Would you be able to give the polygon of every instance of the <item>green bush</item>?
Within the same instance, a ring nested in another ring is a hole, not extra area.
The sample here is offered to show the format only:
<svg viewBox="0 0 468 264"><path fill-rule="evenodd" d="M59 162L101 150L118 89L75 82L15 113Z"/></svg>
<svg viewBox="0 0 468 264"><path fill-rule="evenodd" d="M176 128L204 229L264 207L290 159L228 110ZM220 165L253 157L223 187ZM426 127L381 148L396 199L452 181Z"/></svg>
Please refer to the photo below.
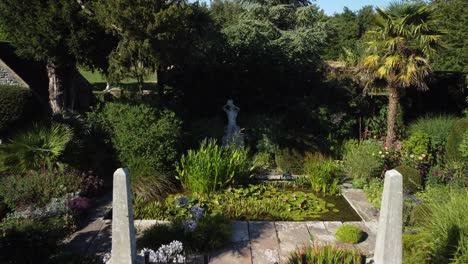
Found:
<svg viewBox="0 0 468 264"><path fill-rule="evenodd" d="M69 170L71 171L45 171L31 172L23 176L13 175L0 178L0 194L3 198L5 203L12 209L30 205L43 206L52 200L52 198L59 198L69 193L78 192L82 186L82 177L77 172Z"/></svg>
<svg viewBox="0 0 468 264"><path fill-rule="evenodd" d="M65 237L70 234L72 225L69 218L58 217L40 221L39 220L13 219L0 223L0 263L49 263L49 258L58 251L60 244Z"/></svg>
<svg viewBox="0 0 468 264"><path fill-rule="evenodd" d="M405 157L409 160L409 164L415 164L424 162L428 161L432 161L433 157L433 153L432 148L431 139L428 135L421 131L416 131L415 133L402 143L402 152L407 156Z"/></svg>
<svg viewBox="0 0 468 264"><path fill-rule="evenodd" d="M321 192L327 194L334 194L339 193L340 189L338 186L339 180L337 177L337 173L333 161L330 159L325 157L319 153L312 154L308 153L305 157L304 162L304 176L301 177L301 181L306 184L310 185L311 189L316 192Z"/></svg>
<svg viewBox="0 0 468 264"><path fill-rule="evenodd" d="M369 180L374 177L378 177L382 172L384 166L384 162L378 155L382 148L374 141L370 140L366 140L360 143L354 140L350 140L345 143L344 150L343 165L344 169L348 176L354 179L358 179L360 178L364 179Z"/></svg>
<svg viewBox="0 0 468 264"><path fill-rule="evenodd" d="M176 117L175 113L167 110L157 110L144 104L136 105L117 103L105 103L101 109L89 114L88 119L93 128L104 131L109 135L112 145L116 151L118 158L122 165L129 168L133 179L153 175L146 175L150 167L154 171L168 171L173 169L177 161L180 137L181 133L181 121Z"/></svg>
<svg viewBox="0 0 468 264"><path fill-rule="evenodd" d="M395 168L395 169L402 174L403 178L403 187L405 191L412 194L422 189L422 177L420 173L417 169L408 166L402 165Z"/></svg>
<svg viewBox="0 0 468 264"><path fill-rule="evenodd" d="M301 152L295 149L284 148L286 149L281 149L276 152L275 155L275 161L278 168L284 173L298 174L302 174L303 172L303 168L304 158Z"/></svg>
<svg viewBox="0 0 468 264"><path fill-rule="evenodd" d="M371 179L368 184L364 186L363 190L365 193L369 202L376 208L380 208L381 204L381 199L383 191L383 181L380 179Z"/></svg>
<svg viewBox="0 0 468 264"><path fill-rule="evenodd" d="M247 148L238 148L234 146L218 146L215 140L205 141L201 143L199 150L189 150L187 154L182 156L180 163L176 169L178 173L178 178L181 182L183 187L194 192L209 193L231 184L242 183L246 182L252 169L249 163Z"/></svg>
<svg viewBox="0 0 468 264"><path fill-rule="evenodd" d="M302 261L304 256L307 263L339 264L359 264L363 263L363 256L359 250L351 247L340 247L336 245L326 244L315 244L313 245L304 247L292 252L287 263L290 264L300 264L305 263Z"/></svg>
<svg viewBox="0 0 468 264"><path fill-rule="evenodd" d="M403 248L403 263L408 264L422 264L429 263L429 249L427 243L428 238L426 233L419 233L417 234L403 234L403 242L402 240Z"/></svg>
<svg viewBox="0 0 468 264"><path fill-rule="evenodd" d="M0 86L0 133L11 126L12 124L16 123L22 119L29 111L32 100L32 93L30 89L21 87L13 86Z"/></svg>
<svg viewBox="0 0 468 264"><path fill-rule="evenodd" d="M444 150L447 142L448 137L452 128L455 118L451 116L443 115L437 116L428 116L420 118L410 124L407 131L409 136L413 136L418 132L422 132L430 137L433 147L438 150Z"/></svg>
<svg viewBox="0 0 468 264"><path fill-rule="evenodd" d="M468 199L468 190L461 188L438 187L436 188L430 188L426 194L426 203L429 209L426 215L427 220L421 228L421 231L429 234L429 239L428 244L430 251L431 259L431 263L468 263L468 225L466 209L466 202Z"/></svg>
<svg viewBox="0 0 468 264"><path fill-rule="evenodd" d="M34 125L32 129L15 135L9 143L0 146L0 160L2 164L0 170L4 170L18 172L26 172L31 170L48 169L57 168L59 159L67 146L73 138L73 132L71 128L63 124L55 123L48 125Z"/></svg>
<svg viewBox="0 0 468 264"><path fill-rule="evenodd" d="M446 153L446 160L449 161L463 161L463 155L460 151L459 148L463 140L465 132L468 131L468 118L463 118L455 121L449 136L447 140Z"/></svg>
<svg viewBox="0 0 468 264"><path fill-rule="evenodd" d="M359 243L362 239L364 235L363 231L357 227L353 225L349 224L344 224L338 228L335 234L336 239L341 242L354 244Z"/></svg>
<svg viewBox="0 0 468 264"><path fill-rule="evenodd" d="M464 159L464 161L468 161L468 131L467 131L463 134L463 138L458 148L459 151L461 155Z"/></svg>
<svg viewBox="0 0 468 264"><path fill-rule="evenodd" d="M255 168L255 172L264 174L268 174L274 167L274 161L273 156L271 153L265 152L257 152L253 157L253 167Z"/></svg>

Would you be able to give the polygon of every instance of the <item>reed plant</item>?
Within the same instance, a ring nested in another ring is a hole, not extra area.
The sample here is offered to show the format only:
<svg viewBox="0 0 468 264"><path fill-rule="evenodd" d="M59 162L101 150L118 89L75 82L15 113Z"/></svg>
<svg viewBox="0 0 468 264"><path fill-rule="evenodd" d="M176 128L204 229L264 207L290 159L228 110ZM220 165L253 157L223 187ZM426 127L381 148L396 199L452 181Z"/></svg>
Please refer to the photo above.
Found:
<svg viewBox="0 0 468 264"><path fill-rule="evenodd" d="M363 263L363 257L362 253L358 250L352 247L344 246L342 247L337 245L327 244L313 244L313 245L304 247L295 251L290 255L288 264L301 264L305 263L324 264L359 264Z"/></svg>
<svg viewBox="0 0 468 264"><path fill-rule="evenodd" d="M193 192L208 193L218 190L226 186L246 182L252 169L248 156L248 149L243 147L227 146L219 146L215 140L203 140L198 150L189 150L187 154L182 156L180 163L177 167L178 177L185 189Z"/></svg>

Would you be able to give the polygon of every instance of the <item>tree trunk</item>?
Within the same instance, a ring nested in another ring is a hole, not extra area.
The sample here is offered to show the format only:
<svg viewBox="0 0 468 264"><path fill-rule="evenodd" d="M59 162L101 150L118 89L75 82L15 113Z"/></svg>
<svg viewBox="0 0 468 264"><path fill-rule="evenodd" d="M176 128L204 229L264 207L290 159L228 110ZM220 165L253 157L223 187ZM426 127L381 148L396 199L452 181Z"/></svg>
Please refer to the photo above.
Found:
<svg viewBox="0 0 468 264"><path fill-rule="evenodd" d="M397 87L392 86L390 87L389 88L389 97L387 119L387 127L386 144L385 142L386 147L391 148L395 138L396 123L398 111L399 97L399 92Z"/></svg>
<svg viewBox="0 0 468 264"><path fill-rule="evenodd" d="M65 109L65 78L63 69L52 62L50 62L46 65L49 82L48 88L49 92L49 103L53 114L62 113Z"/></svg>

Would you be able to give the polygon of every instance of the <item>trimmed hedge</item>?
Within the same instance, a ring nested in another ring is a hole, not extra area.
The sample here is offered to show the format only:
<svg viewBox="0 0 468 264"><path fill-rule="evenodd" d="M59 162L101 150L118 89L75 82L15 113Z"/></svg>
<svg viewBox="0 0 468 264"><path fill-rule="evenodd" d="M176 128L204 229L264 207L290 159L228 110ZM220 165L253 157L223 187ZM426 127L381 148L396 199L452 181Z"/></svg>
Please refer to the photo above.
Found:
<svg viewBox="0 0 468 264"><path fill-rule="evenodd" d="M362 239L364 235L364 233L362 230L355 226L350 224L344 224L338 228L335 234L336 239L341 242L354 244L359 243Z"/></svg>
<svg viewBox="0 0 468 264"><path fill-rule="evenodd" d="M4 132L7 129L16 122L22 119L29 108L29 107L32 102L32 93L30 89L24 87L0 85L0 133Z"/></svg>
<svg viewBox="0 0 468 264"><path fill-rule="evenodd" d="M463 140L464 133L468 130L468 118L463 118L455 121L450 134L447 140L446 151L446 160L449 161L462 161L463 159L462 153L459 151L459 147Z"/></svg>
<svg viewBox="0 0 468 264"><path fill-rule="evenodd" d="M402 165L395 168L395 169L402 174L403 178L403 186L405 191L411 194L416 192L422 189L422 178L420 173L417 169L404 165Z"/></svg>

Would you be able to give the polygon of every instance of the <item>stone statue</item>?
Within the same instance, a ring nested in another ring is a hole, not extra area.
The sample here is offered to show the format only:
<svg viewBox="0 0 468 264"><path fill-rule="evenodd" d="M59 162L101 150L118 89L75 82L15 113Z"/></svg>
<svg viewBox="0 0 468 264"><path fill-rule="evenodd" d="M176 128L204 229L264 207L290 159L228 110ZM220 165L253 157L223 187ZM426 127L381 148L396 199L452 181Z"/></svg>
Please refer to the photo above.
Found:
<svg viewBox="0 0 468 264"><path fill-rule="evenodd" d="M226 128L226 134L224 138L223 139L223 145L227 145L232 143L236 145L237 146L243 146L244 142L243 136L241 133L240 127L236 125L236 120L238 113L240 109L239 107L235 106L232 99L229 99L226 104L226 105L223 106L223 110L226 112L228 120L228 124Z"/></svg>

